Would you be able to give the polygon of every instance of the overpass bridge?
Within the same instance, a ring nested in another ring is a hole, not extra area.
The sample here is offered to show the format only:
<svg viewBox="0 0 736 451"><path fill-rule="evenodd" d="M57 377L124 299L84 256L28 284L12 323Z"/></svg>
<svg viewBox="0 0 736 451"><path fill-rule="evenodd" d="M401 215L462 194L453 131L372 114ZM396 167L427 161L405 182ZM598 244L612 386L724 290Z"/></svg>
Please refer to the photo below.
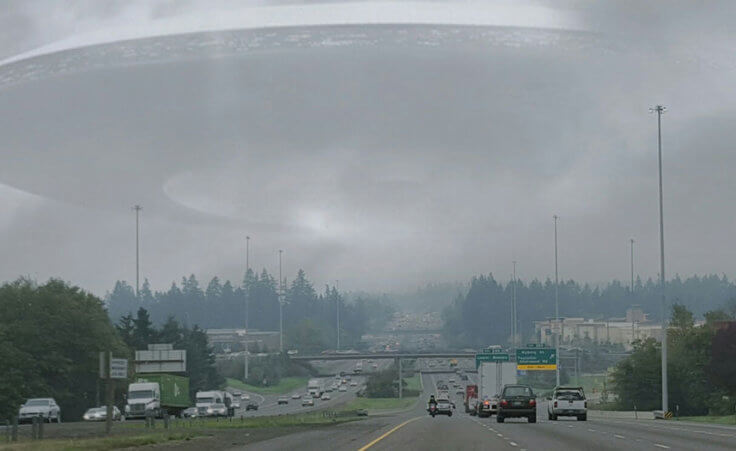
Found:
<svg viewBox="0 0 736 451"><path fill-rule="evenodd" d="M443 353L373 353L351 354L334 354L312 355L289 355L290 359L298 361L329 360L366 360L371 359L375 360L388 359L408 359L429 358L434 359L453 358L462 359L466 358L471 359L475 359L475 353L461 352L445 352Z"/></svg>

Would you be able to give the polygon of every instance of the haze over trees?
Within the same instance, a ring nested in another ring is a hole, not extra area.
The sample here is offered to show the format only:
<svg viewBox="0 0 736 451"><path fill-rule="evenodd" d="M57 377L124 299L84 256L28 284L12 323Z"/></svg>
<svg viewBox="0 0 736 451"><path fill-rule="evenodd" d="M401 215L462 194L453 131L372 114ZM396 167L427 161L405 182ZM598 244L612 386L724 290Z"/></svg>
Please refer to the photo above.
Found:
<svg viewBox="0 0 736 451"><path fill-rule="evenodd" d="M152 323L160 324L172 317L182 324L197 324L203 328L243 328L245 324L247 298L248 310L248 325L250 329L275 331L279 329L279 299L278 281L264 269L260 274L248 270L240 284L235 285L228 281L222 281L217 277L212 278L204 290L194 275L183 277L179 284L173 283L167 291L151 292L149 281L145 280L137 297L133 288L124 281L118 281L106 298L110 315L115 321L144 307L149 313ZM283 314L286 346L305 352L316 352L335 347L337 339L336 317L338 305L340 312L340 341L343 348L358 347L363 334L372 328L381 328L393 311L384 300L360 296L352 302L346 302L343 294L338 292L335 287L326 286L320 293L307 278L304 270L298 270L296 277L285 288Z"/></svg>
<svg viewBox="0 0 736 451"><path fill-rule="evenodd" d="M453 344L459 346L486 346L490 344L507 344L510 338L512 284L497 281L493 274L474 276L466 293L458 295L452 303L443 312L445 323L445 337ZM629 287L616 280L601 288L595 287L570 280L559 282L559 309L561 317L583 317L597 319L625 316L626 309L632 305L640 305L651 321L660 321L661 312L661 292L658 284L650 278L645 282L636 278L633 293ZM698 316L723 307L732 299L736 299L736 285L724 276L711 275L702 277L694 276L683 280L678 276L666 283L667 296L670 302L682 304ZM548 279L543 282L535 279L529 283L516 281L517 312L520 332L526 341L534 334L533 321L554 317L555 295L554 282Z"/></svg>

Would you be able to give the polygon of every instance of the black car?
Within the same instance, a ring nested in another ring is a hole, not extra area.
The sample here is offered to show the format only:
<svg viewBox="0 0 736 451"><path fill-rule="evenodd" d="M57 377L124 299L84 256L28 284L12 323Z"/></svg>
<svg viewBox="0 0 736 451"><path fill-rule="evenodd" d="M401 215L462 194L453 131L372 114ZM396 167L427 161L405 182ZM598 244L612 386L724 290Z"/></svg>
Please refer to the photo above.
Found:
<svg viewBox="0 0 736 451"><path fill-rule="evenodd" d="M258 410L259 405L253 402L249 402L246 407L246 411L254 410Z"/></svg>
<svg viewBox="0 0 736 451"><path fill-rule="evenodd" d="M522 417L527 417L529 423L536 423L536 399L531 387L526 385L505 385L502 392L498 403L497 418L497 423L503 423L505 418Z"/></svg>

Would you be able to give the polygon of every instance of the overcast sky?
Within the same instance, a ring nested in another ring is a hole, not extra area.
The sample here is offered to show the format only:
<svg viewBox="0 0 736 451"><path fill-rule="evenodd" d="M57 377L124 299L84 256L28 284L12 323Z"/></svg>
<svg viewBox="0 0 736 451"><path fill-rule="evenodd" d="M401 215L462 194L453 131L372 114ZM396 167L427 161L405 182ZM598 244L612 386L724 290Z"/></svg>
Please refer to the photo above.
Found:
<svg viewBox="0 0 736 451"><path fill-rule="evenodd" d="M514 259L524 280L554 275L553 214L559 215L560 276L593 283L629 277L629 238L636 239L636 273L648 278L658 275L656 119L647 109L660 102L670 109L663 118L667 273L683 275L714 273L736 276L735 219L736 65L733 5L727 0L697 6L685 1L548 2L544 1L323 2L147 1L89 2L9 1L0 13L0 59L19 62L0 65L0 279L61 277L101 295L118 279L135 280L135 223L131 205L142 204L141 273L159 290L186 274L240 279L245 263L245 235L251 235L252 266L277 271L277 249L283 249L286 277L303 267L318 285L337 280L347 290L409 290L428 282L466 280L474 274L491 272L507 281ZM206 31L214 33L143 41L115 41ZM347 29L319 25L352 24Z"/></svg>

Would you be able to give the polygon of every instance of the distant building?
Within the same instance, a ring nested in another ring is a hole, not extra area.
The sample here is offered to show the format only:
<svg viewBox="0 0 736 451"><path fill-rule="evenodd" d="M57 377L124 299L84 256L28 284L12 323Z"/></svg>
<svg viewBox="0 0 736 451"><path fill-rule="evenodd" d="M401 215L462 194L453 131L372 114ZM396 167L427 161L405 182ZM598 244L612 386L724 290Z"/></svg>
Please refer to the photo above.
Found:
<svg viewBox="0 0 736 451"><path fill-rule="evenodd" d="M539 342L550 346L554 346L554 331L559 331L561 338L561 343L570 343L576 340L583 340L587 339L597 343L621 344L627 349L631 349L633 341L646 339L650 337L661 341L661 324L657 324L646 322L646 316L640 309L632 308L627 311L627 318L614 318L607 320L593 320L580 317L568 318L560 318L560 324L556 322L555 318L551 318L541 321L534 321L535 329ZM634 319L634 321L627 321L627 319ZM645 321L636 321L643 318Z"/></svg>
<svg viewBox="0 0 736 451"><path fill-rule="evenodd" d="M214 348L216 353L239 351L243 350L246 342L248 342L249 349L253 352L256 348L259 352L278 351L279 347L279 331L266 331L239 329L207 329L206 334L208 339L208 343Z"/></svg>

